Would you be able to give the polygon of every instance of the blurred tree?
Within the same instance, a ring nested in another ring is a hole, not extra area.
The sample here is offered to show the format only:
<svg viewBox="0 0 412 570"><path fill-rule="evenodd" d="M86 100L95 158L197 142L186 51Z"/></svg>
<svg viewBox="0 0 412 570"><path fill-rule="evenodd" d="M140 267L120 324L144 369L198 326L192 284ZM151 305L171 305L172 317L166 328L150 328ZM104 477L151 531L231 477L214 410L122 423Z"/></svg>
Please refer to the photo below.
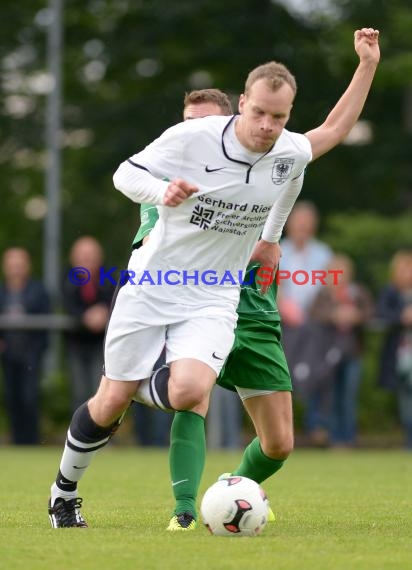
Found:
<svg viewBox="0 0 412 570"><path fill-rule="evenodd" d="M360 0L356 3L345 0L334 0L333 4L339 8L340 22L322 32L322 42L330 47L324 51L329 73L335 80L334 90L341 91L353 67L353 53L348 39L355 28L365 26L378 28L381 32L381 63L362 118L368 122L372 135L369 144L342 145L331 153L326 160L319 161L314 168L310 169L305 188L313 191L313 197L324 212L338 211L346 208L396 214L412 207L411 121L412 113L411 101L412 39L410 32L412 21L412 12L409 0ZM331 102L332 90L327 96Z"/></svg>
<svg viewBox="0 0 412 570"><path fill-rule="evenodd" d="M381 214L377 214L372 211L356 212L347 211L342 213L334 213L329 216L322 237L335 251L345 253L353 258L356 268L356 279L367 284L376 295L386 283L389 278L389 261L398 249L412 249L412 213L408 213L394 217L385 216Z"/></svg>
<svg viewBox="0 0 412 570"><path fill-rule="evenodd" d="M297 54L303 59L307 44L313 45L314 33L293 20L285 11L266 0L226 1L200 0L196 2L183 0L176 4L158 0L151 2L104 2L89 4L94 16L81 19L73 14L73 20L66 20L67 39L74 36L76 41L68 41L66 49L66 67L77 61L77 80L66 85L66 100L77 113L65 118L67 128L88 130L94 141L80 152L68 149L65 154L65 186L71 202L66 211L66 226L71 240L74 228L93 228L102 235L118 221L117 231L108 235L110 241L106 244L119 260L119 250L125 261L129 244L138 219L138 209L113 190L112 175L120 162L147 144L171 124L181 120L183 94L188 89L217 86L237 96L241 91L246 72L256 65L272 58L288 58L291 65ZM76 162L76 168L68 168L72 160ZM96 201L97 192L104 199ZM288 42L283 32L288 29ZM92 210L95 219L89 218ZM292 50L289 41L295 46Z"/></svg>
<svg viewBox="0 0 412 570"><path fill-rule="evenodd" d="M356 3L345 0L329 0L334 9L325 14L288 13L284 3L267 0L184 0L174 3L164 0L72 0L65 3L64 99L63 114L63 182L62 187L64 252L77 236L86 232L96 235L103 242L109 262L120 265L127 261L129 242L138 222L138 208L113 189L112 175L120 162L149 142L171 124L180 120L183 94L187 90L209 86L221 87L237 99L248 71L257 64L273 59L283 61L296 74L299 90L289 128L303 132L321 123L346 86L357 63L352 41L353 30L365 24L381 28L382 62L363 116L371 141L365 144L343 145L308 169L303 196L317 202L325 220L331 213L352 210L397 214L410 207L412 178L410 153L412 124L411 95L412 39L409 32L412 22L409 0L360 0ZM14 240L29 246L40 263L42 250L42 223L44 212L44 97L51 85L45 67L45 38L49 17L45 0L3 0L1 60L0 121L1 132L0 175L3 187L0 215L0 249Z"/></svg>
<svg viewBox="0 0 412 570"><path fill-rule="evenodd" d="M96 235L105 246L107 265L123 265L127 262L129 245L138 222L138 208L113 189L112 175L119 163L180 119L184 91L211 86L227 90L236 102L249 69L272 58L284 62L296 75L299 89L289 129L303 132L321 123L346 87L357 63L352 40L354 29L367 25L381 29L382 61L363 115L362 137L354 144L343 145L308 169L303 196L316 202L322 214L323 236L336 249L354 256L359 275L375 292L386 276L387 263L396 247L410 245L411 216L404 212L412 205L412 34L412 13L410 0L329 0L327 13L305 9L312 3L281 0L108 0L70 0L65 3L64 89L62 146L63 150L62 206L63 210L63 254L74 239L85 232ZM0 59L0 176L1 186L0 227L0 251L14 242L29 248L41 270L43 245L45 140L44 133L45 96L51 87L46 68L46 34L50 19L47 0L2 0ZM372 338L368 378L368 393L361 411L363 426L381 426L388 402L376 391L371 396L378 345ZM56 419L64 412L64 382L47 402L59 402L49 417ZM305 10L288 11L291 5L304 6Z"/></svg>
<svg viewBox="0 0 412 570"><path fill-rule="evenodd" d="M43 129L43 98L39 83L40 75L44 69L44 48L42 34L39 35L37 26L33 19L45 4L39 0L16 2L6 0L2 5L3 15L1 26L2 41L0 45L1 78L0 89L0 178L1 182L0 233L0 249L12 243L17 243L31 249L33 254L38 256L41 252L41 222L27 217L31 207L35 219L41 203L32 200L43 195L43 166L44 160L42 139Z"/></svg>

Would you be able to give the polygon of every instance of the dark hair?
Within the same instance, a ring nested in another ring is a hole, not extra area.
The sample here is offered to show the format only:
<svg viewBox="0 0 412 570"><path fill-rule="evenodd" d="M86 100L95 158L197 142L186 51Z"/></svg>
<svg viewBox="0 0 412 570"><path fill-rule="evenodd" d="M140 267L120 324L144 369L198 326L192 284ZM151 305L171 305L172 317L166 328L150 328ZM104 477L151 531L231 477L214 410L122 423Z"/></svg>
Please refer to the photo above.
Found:
<svg viewBox="0 0 412 570"><path fill-rule="evenodd" d="M184 101L184 107L186 108L189 104L210 103L214 103L219 106L224 114L229 115L233 114L232 106L228 96L223 92L218 89L210 88L208 89L195 90L185 94Z"/></svg>

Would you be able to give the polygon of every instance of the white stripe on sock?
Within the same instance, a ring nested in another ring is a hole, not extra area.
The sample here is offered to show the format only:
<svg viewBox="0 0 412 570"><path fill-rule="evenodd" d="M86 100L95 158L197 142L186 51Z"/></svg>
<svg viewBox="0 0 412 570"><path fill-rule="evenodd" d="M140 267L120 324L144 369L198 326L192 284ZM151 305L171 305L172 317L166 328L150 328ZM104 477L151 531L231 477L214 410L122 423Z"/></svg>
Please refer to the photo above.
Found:
<svg viewBox="0 0 412 570"><path fill-rule="evenodd" d="M67 438L69 442L77 447L81 448L85 450L99 446L108 442L110 438L110 435L96 442L90 443L86 443L78 440L72 436L70 429L69 429L67 433Z"/></svg>

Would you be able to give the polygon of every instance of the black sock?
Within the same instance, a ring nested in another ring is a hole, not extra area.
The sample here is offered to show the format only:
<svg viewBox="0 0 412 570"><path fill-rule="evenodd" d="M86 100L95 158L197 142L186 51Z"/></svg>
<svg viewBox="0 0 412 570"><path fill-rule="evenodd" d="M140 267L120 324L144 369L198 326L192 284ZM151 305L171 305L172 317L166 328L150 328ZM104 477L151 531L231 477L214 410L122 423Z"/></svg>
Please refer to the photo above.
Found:
<svg viewBox="0 0 412 570"><path fill-rule="evenodd" d="M155 371L166 364L166 347L164 347L161 352L159 357L155 363L153 367L153 371Z"/></svg>
<svg viewBox="0 0 412 570"><path fill-rule="evenodd" d="M71 481L65 477L64 477L59 468L59 470L56 479L56 484L58 488L66 492L72 492L76 490L77 488L77 481Z"/></svg>
<svg viewBox="0 0 412 570"><path fill-rule="evenodd" d="M109 426L105 427L97 425L91 417L87 404L86 402L77 409L73 415L71 423L67 433L67 437L65 447L56 480L57 487L64 491L76 490L76 484L82 477L97 451L106 445L119 426L124 415Z"/></svg>
<svg viewBox="0 0 412 570"><path fill-rule="evenodd" d="M91 417L87 403L83 403L74 413L70 424L69 431L72 437L83 443L98 443L109 436L110 438L120 425L120 420L116 420L111 426L104 427L97 425Z"/></svg>
<svg viewBox="0 0 412 570"><path fill-rule="evenodd" d="M162 407L172 411L173 409L170 403L168 395L168 384L170 376L170 370L169 366L164 365L159 369L154 371L151 377L150 382L150 394L152 399L154 403L158 405L158 400L160 400Z"/></svg>

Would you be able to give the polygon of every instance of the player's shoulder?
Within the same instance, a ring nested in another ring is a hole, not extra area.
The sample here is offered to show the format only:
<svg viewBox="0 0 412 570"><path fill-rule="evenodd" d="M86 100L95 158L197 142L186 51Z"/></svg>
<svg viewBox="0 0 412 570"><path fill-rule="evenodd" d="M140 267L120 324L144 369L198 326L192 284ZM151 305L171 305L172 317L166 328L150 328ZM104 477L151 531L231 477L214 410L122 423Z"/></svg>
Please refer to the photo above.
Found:
<svg viewBox="0 0 412 570"><path fill-rule="evenodd" d="M176 124L169 128L177 130L186 130L191 131L202 130L210 128L211 129L216 128L220 129L224 128L227 124L232 118L232 116L213 115L209 115L204 117L187 120Z"/></svg>
<svg viewBox="0 0 412 570"><path fill-rule="evenodd" d="M232 116L213 115L209 115L201 118L191 119L184 122L185 127L189 130L196 132L216 132L221 133L232 118Z"/></svg>
<svg viewBox="0 0 412 570"><path fill-rule="evenodd" d="M282 148L283 151L288 151L293 153L297 153L302 156L302 158L308 162L311 160L312 155L312 151L311 144L308 138L303 134L294 132L284 129L281 135L278 140L279 145L275 145L275 147Z"/></svg>
<svg viewBox="0 0 412 570"><path fill-rule="evenodd" d="M168 128L163 134L163 136L180 136L189 137L192 135L196 136L202 133L208 133L220 136L227 124L231 120L232 116L217 116L212 115L201 118L191 119L176 124Z"/></svg>

